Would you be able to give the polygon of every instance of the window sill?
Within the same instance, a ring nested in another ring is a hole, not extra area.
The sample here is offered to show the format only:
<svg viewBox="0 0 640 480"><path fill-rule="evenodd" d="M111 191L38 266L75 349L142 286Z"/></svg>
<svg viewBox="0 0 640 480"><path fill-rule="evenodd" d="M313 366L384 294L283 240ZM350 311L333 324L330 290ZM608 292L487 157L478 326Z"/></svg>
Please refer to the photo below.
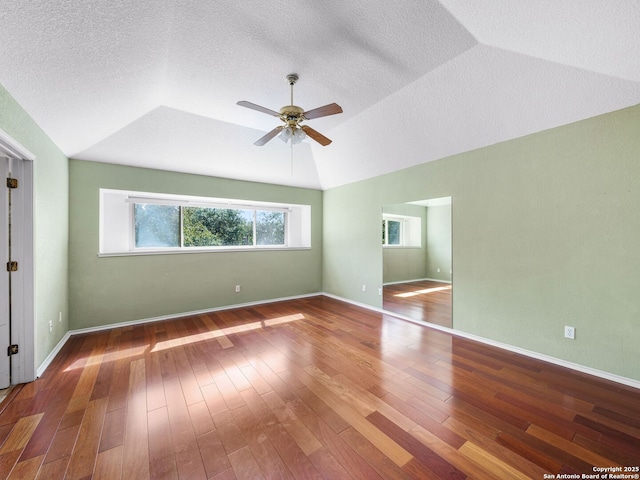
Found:
<svg viewBox="0 0 640 480"><path fill-rule="evenodd" d="M110 257L133 256L160 255L183 254L206 253L242 252L254 252L277 251L288 251L311 250L311 247L248 247L244 248L240 247L220 247L216 248L170 249L156 249L129 251L104 253L99 253L96 255L100 258Z"/></svg>

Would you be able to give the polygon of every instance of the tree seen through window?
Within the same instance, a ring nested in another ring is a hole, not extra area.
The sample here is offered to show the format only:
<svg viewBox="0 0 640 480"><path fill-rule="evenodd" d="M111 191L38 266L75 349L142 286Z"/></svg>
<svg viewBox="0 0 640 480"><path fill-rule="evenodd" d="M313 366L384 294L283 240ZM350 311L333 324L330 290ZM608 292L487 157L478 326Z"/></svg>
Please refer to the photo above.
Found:
<svg viewBox="0 0 640 480"><path fill-rule="evenodd" d="M178 206L173 206L137 203L134 208L135 226L135 248L188 247L249 246L257 245L266 246L285 246L285 213L280 211L246 209Z"/></svg>

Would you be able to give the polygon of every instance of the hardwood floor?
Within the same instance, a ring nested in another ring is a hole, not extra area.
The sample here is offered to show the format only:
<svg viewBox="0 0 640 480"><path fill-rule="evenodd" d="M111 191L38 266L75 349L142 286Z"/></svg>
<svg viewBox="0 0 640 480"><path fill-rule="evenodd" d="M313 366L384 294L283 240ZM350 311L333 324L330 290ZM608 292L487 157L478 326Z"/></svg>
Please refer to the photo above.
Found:
<svg viewBox="0 0 640 480"><path fill-rule="evenodd" d="M383 289L383 309L416 320L431 323L445 327L452 328L452 314L451 310L452 284L428 280L385 285Z"/></svg>
<svg viewBox="0 0 640 480"><path fill-rule="evenodd" d="M594 474L593 467L637 467L640 463L640 391L324 297L318 296L71 337L41 378L13 390L0 407L0 478L23 479L259 479L263 478L386 479L472 478L483 479L550 478L543 475Z"/></svg>

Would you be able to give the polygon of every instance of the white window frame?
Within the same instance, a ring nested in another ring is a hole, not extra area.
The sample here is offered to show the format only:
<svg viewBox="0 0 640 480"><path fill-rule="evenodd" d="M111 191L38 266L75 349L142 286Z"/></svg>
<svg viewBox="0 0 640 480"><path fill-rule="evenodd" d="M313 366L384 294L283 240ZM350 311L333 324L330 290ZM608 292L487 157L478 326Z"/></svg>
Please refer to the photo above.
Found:
<svg viewBox="0 0 640 480"><path fill-rule="evenodd" d="M100 189L100 235L98 256L112 256L208 252L311 249L311 205L305 205L218 198L105 189ZM236 246L183 247L182 231L182 210L180 214L180 247L149 247L141 248L135 247L135 226L134 209L136 203L193 207L254 210L254 245ZM256 232L256 211L277 211L285 213L285 245L257 245Z"/></svg>
<svg viewBox="0 0 640 480"><path fill-rule="evenodd" d="M419 217L403 215L383 213L383 219L385 226L385 233L383 247L386 248L420 248L422 245L422 219ZM389 244L388 224L391 221L400 222L400 244Z"/></svg>
<svg viewBox="0 0 640 480"><path fill-rule="evenodd" d="M402 219L394 217L388 216L383 216L384 228L384 241L383 245L386 247L393 247L402 246L402 241L404 236L403 233L403 229L404 223ZM399 223L399 230L398 234L399 238L399 244L393 244L389 243L389 222L394 222Z"/></svg>

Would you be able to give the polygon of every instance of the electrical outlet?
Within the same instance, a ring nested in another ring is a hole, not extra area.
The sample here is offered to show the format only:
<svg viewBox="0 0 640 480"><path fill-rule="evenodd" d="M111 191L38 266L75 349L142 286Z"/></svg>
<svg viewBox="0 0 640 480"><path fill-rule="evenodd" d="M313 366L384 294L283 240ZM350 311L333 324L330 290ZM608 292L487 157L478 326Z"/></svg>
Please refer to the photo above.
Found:
<svg viewBox="0 0 640 480"><path fill-rule="evenodd" d="M235 287L235 291L236 293L240 293L241 289L241 286L240 285L236 285Z"/></svg>
<svg viewBox="0 0 640 480"><path fill-rule="evenodd" d="M362 292L366 292L366 286L364 283L362 286Z"/></svg>
<svg viewBox="0 0 640 480"><path fill-rule="evenodd" d="M384 289L380 288L378 290L378 295L381 296L383 295L383 290Z"/></svg>
<svg viewBox="0 0 640 480"><path fill-rule="evenodd" d="M564 337L570 339L575 339L575 327L569 326L565 326L564 329Z"/></svg>
<svg viewBox="0 0 640 480"><path fill-rule="evenodd" d="M59 317L58 319L59 323L62 323L62 312L59 312Z"/></svg>
<svg viewBox="0 0 640 480"><path fill-rule="evenodd" d="M53 330L53 320L49 320L49 332L51 333Z"/></svg>
<svg viewBox="0 0 640 480"><path fill-rule="evenodd" d="M440 273L441 269L440 271L440 268L437 268L437 273Z"/></svg>

